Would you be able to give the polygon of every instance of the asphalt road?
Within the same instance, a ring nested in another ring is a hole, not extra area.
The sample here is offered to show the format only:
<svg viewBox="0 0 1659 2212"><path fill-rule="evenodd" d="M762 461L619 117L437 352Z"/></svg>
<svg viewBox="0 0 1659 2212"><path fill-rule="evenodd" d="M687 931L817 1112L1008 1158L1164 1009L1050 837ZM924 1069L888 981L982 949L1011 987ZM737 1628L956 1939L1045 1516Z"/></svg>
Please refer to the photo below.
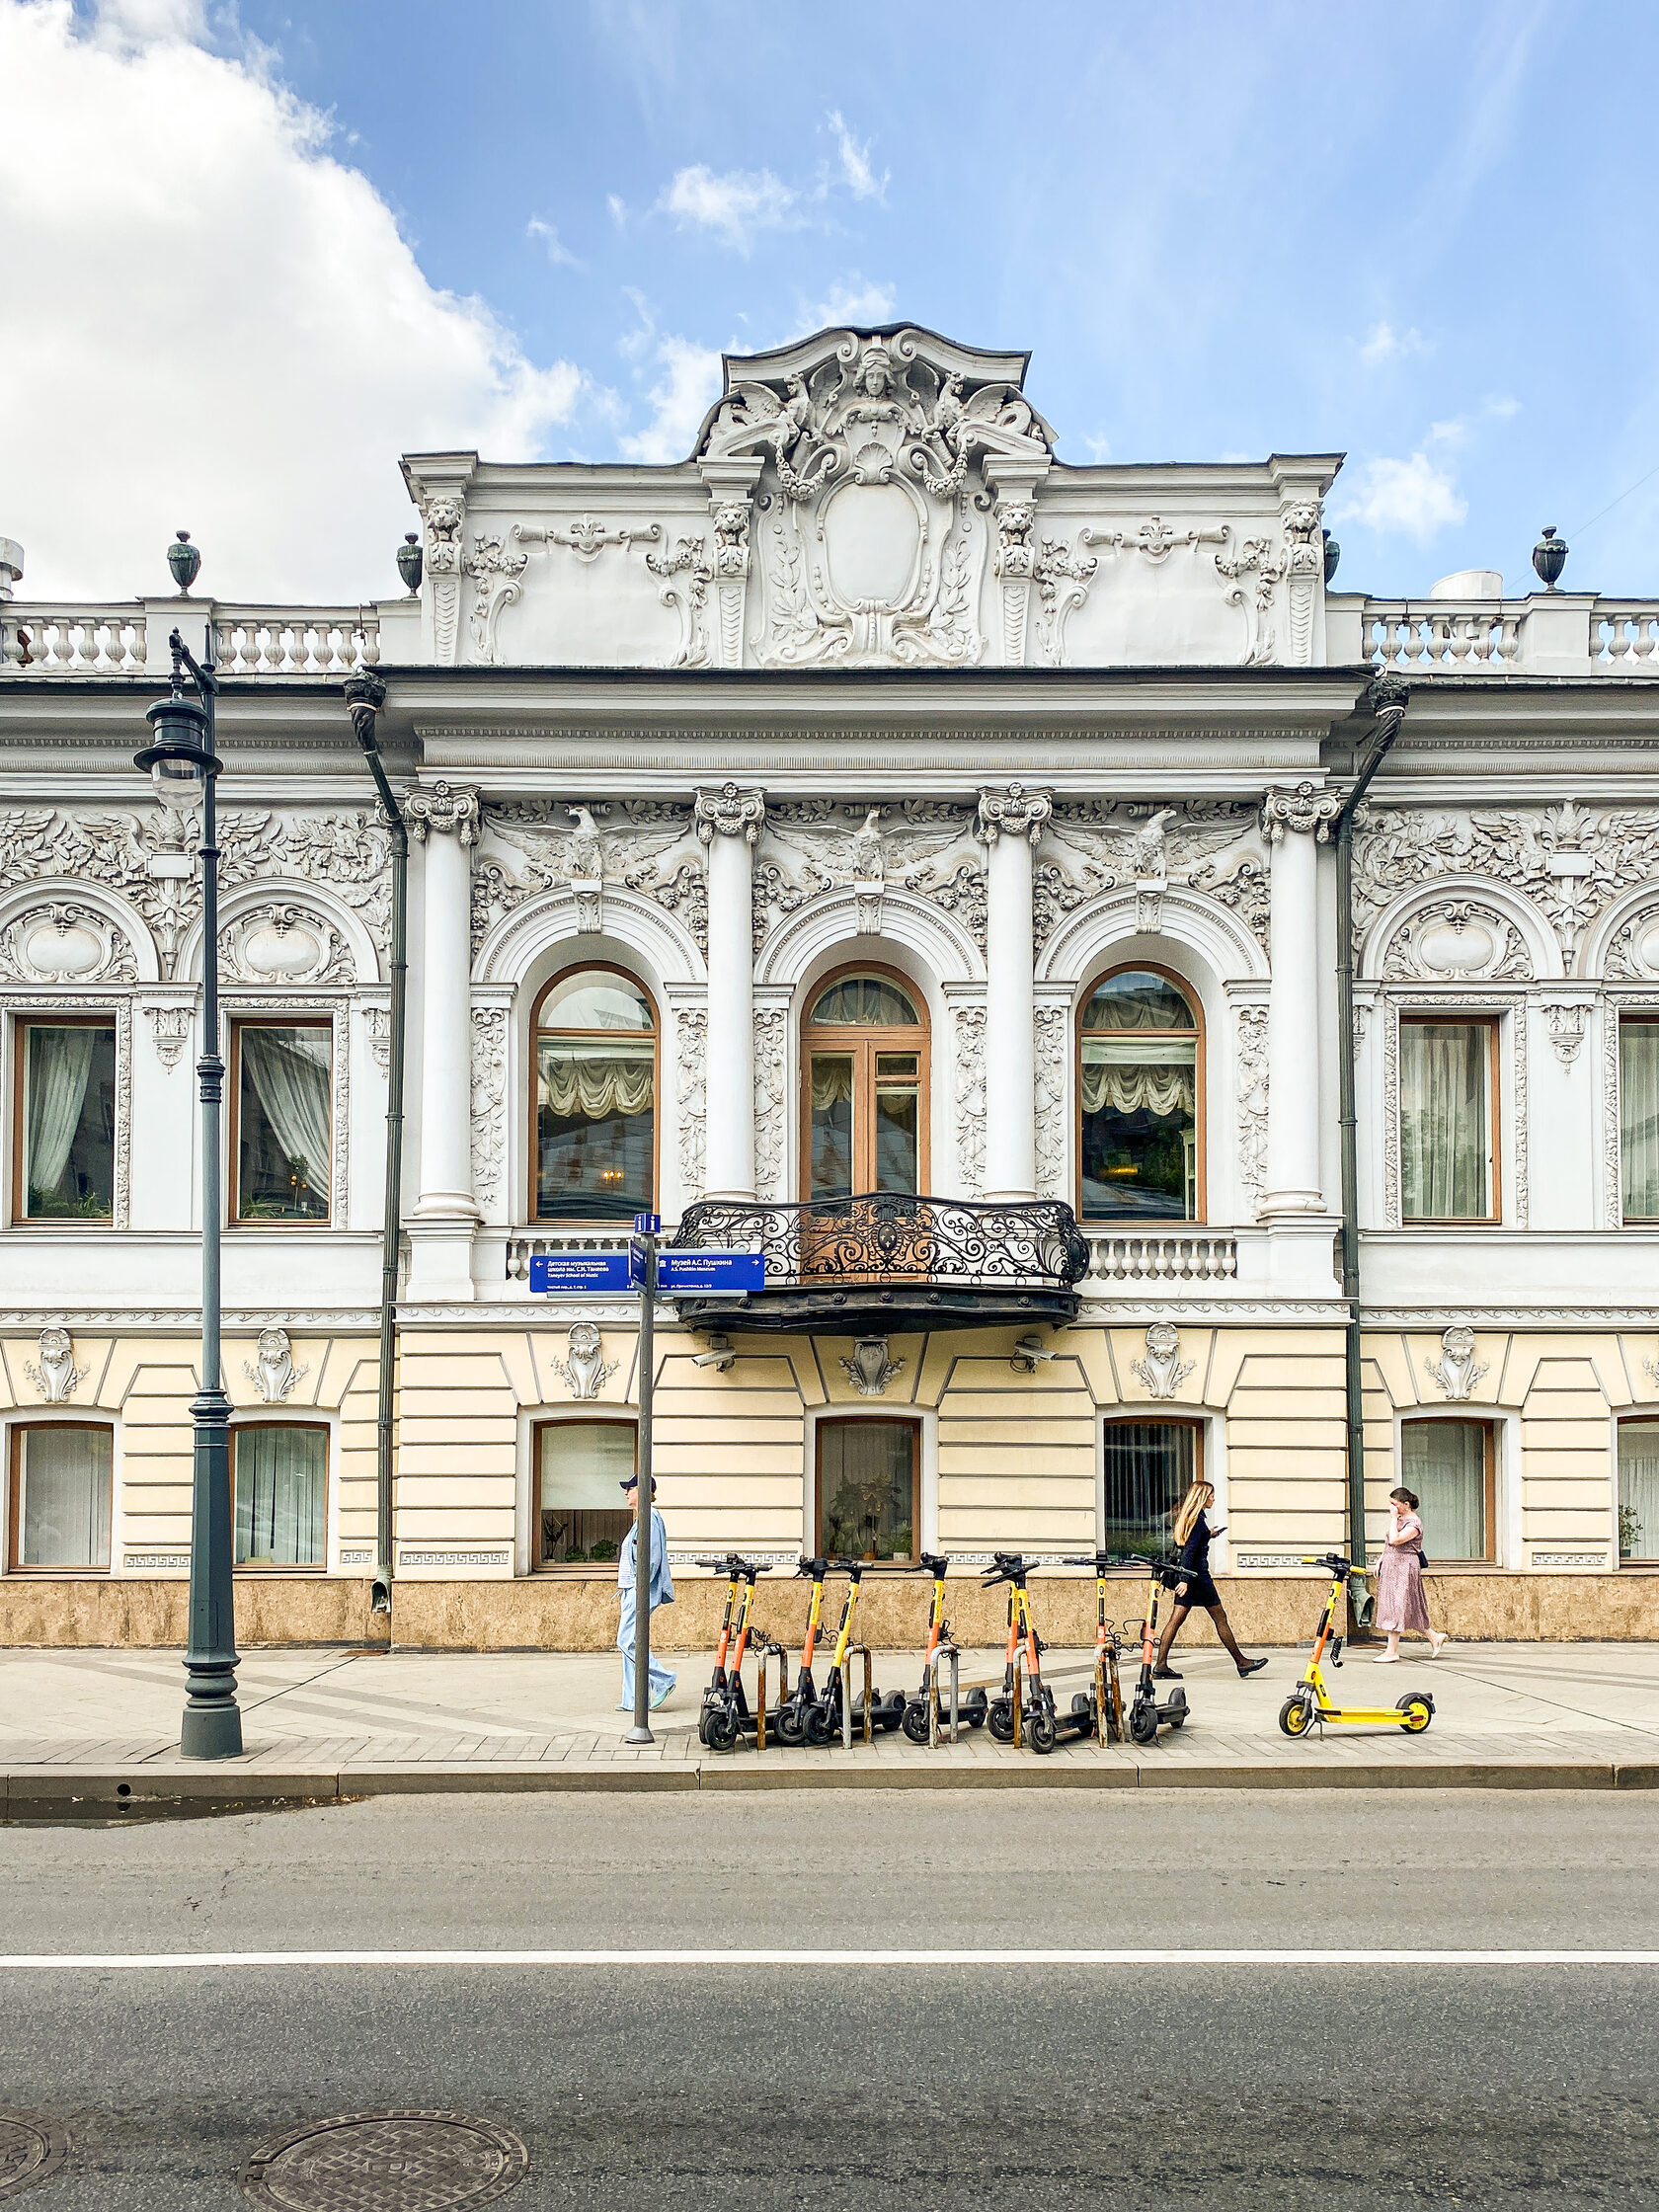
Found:
<svg viewBox="0 0 1659 2212"><path fill-rule="evenodd" d="M44 2212L176 2212L243 2203L236 2178L257 2142L312 2116L376 2106L467 2108L516 2128L532 2157L510 2207L643 2208L717 2190L721 2210L1145 2207L1651 2206L1659 2148L1659 1967L1367 1965L733 1965L317 1967L0 1971L0 2104L46 2113L71 2136L71 2158L27 2200ZM844 1947L1659 1948L1659 1799L1548 1793L1102 1795L851 1792L786 1796L453 1798L121 1830L0 1830L0 1950L26 1952L539 1946Z"/></svg>

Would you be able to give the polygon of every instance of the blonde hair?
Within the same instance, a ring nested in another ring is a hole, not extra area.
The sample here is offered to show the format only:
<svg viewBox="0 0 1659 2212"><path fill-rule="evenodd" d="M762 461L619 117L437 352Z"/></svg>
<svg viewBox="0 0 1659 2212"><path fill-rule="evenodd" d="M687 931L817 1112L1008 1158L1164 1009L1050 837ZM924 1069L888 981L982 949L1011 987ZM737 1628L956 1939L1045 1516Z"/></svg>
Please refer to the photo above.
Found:
<svg viewBox="0 0 1659 2212"><path fill-rule="evenodd" d="M1200 1478L1190 1485L1181 1502L1172 1529L1172 1537L1175 1544L1184 1544L1192 1533L1200 1514L1214 1502L1215 1492L1212 1485Z"/></svg>

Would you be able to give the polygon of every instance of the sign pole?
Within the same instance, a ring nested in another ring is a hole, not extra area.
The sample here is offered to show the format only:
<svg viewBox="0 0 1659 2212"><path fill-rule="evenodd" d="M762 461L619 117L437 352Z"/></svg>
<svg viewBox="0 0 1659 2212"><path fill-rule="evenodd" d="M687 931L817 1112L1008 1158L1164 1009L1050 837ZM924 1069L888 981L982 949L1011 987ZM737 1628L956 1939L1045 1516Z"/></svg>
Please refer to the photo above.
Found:
<svg viewBox="0 0 1659 2212"><path fill-rule="evenodd" d="M624 1740L628 1745L649 1745L655 1741L649 1724L650 1675L650 1599L652 1584L652 1419L654 1369L654 1312L657 1290L657 1219L650 1216L636 1217L635 1250L640 1264L640 1316L638 1346L638 1428L636 1509L636 1558L634 1667L635 1689L633 1725Z"/></svg>

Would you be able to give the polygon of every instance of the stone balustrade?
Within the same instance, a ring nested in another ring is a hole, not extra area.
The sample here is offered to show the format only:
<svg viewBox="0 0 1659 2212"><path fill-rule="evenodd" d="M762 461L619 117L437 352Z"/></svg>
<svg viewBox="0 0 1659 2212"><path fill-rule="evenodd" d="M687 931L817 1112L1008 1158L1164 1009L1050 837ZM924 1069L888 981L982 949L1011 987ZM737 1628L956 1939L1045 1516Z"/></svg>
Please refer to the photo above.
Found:
<svg viewBox="0 0 1659 2212"><path fill-rule="evenodd" d="M143 608L132 605L63 607L46 603L8 602L0 605L0 675L83 676L135 672L144 669L146 656L146 622Z"/></svg>
<svg viewBox="0 0 1659 2212"><path fill-rule="evenodd" d="M1513 599L1434 598L1394 600L1332 592L1327 599L1327 661L1332 665L1364 663L1407 674L1650 674L1659 669L1659 602L1617 599L1557 591Z"/></svg>
<svg viewBox="0 0 1659 2212"><path fill-rule="evenodd" d="M217 606L212 617L216 672L222 675L307 675L340 676L379 661L379 624L374 608L364 606L328 608Z"/></svg>
<svg viewBox="0 0 1659 2212"><path fill-rule="evenodd" d="M556 1252L573 1251L588 1253L601 1253L629 1250L632 1232L627 1229L603 1230L576 1227L566 1231L551 1227L542 1230L514 1232L508 1237L506 1251L506 1276L508 1281L527 1285L532 1257Z"/></svg>
<svg viewBox="0 0 1659 2212"><path fill-rule="evenodd" d="M211 624L216 672L221 677L287 675L338 678L379 661L380 621L375 607L257 606L175 599L111 605L0 602L0 677L80 677L167 672L167 639L175 622L182 625L192 646L198 651L202 616Z"/></svg>
<svg viewBox="0 0 1659 2212"><path fill-rule="evenodd" d="M1143 1284L1214 1283L1233 1279L1237 1271L1237 1239L1232 1234L1194 1230L1179 1230L1166 1233L1085 1231L1090 1260L1087 1282Z"/></svg>

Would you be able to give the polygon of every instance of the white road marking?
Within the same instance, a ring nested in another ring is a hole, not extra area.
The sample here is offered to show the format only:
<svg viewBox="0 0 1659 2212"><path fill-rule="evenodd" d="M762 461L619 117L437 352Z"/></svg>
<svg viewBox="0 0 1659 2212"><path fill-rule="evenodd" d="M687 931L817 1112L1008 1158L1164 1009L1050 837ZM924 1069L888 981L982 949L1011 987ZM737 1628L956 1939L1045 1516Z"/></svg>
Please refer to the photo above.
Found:
<svg viewBox="0 0 1659 2212"><path fill-rule="evenodd" d="M1659 1950L1536 1948L1447 1948L1423 1949L1342 1948L935 1948L888 1949L817 1948L661 1948L620 1949L370 1949L55 1954L0 1954L0 1970L123 1972L165 1970L230 1970L292 1967L451 1967L585 1968L752 1966L867 1968L916 1967L1380 1966L1423 1967L1659 1966Z"/></svg>

